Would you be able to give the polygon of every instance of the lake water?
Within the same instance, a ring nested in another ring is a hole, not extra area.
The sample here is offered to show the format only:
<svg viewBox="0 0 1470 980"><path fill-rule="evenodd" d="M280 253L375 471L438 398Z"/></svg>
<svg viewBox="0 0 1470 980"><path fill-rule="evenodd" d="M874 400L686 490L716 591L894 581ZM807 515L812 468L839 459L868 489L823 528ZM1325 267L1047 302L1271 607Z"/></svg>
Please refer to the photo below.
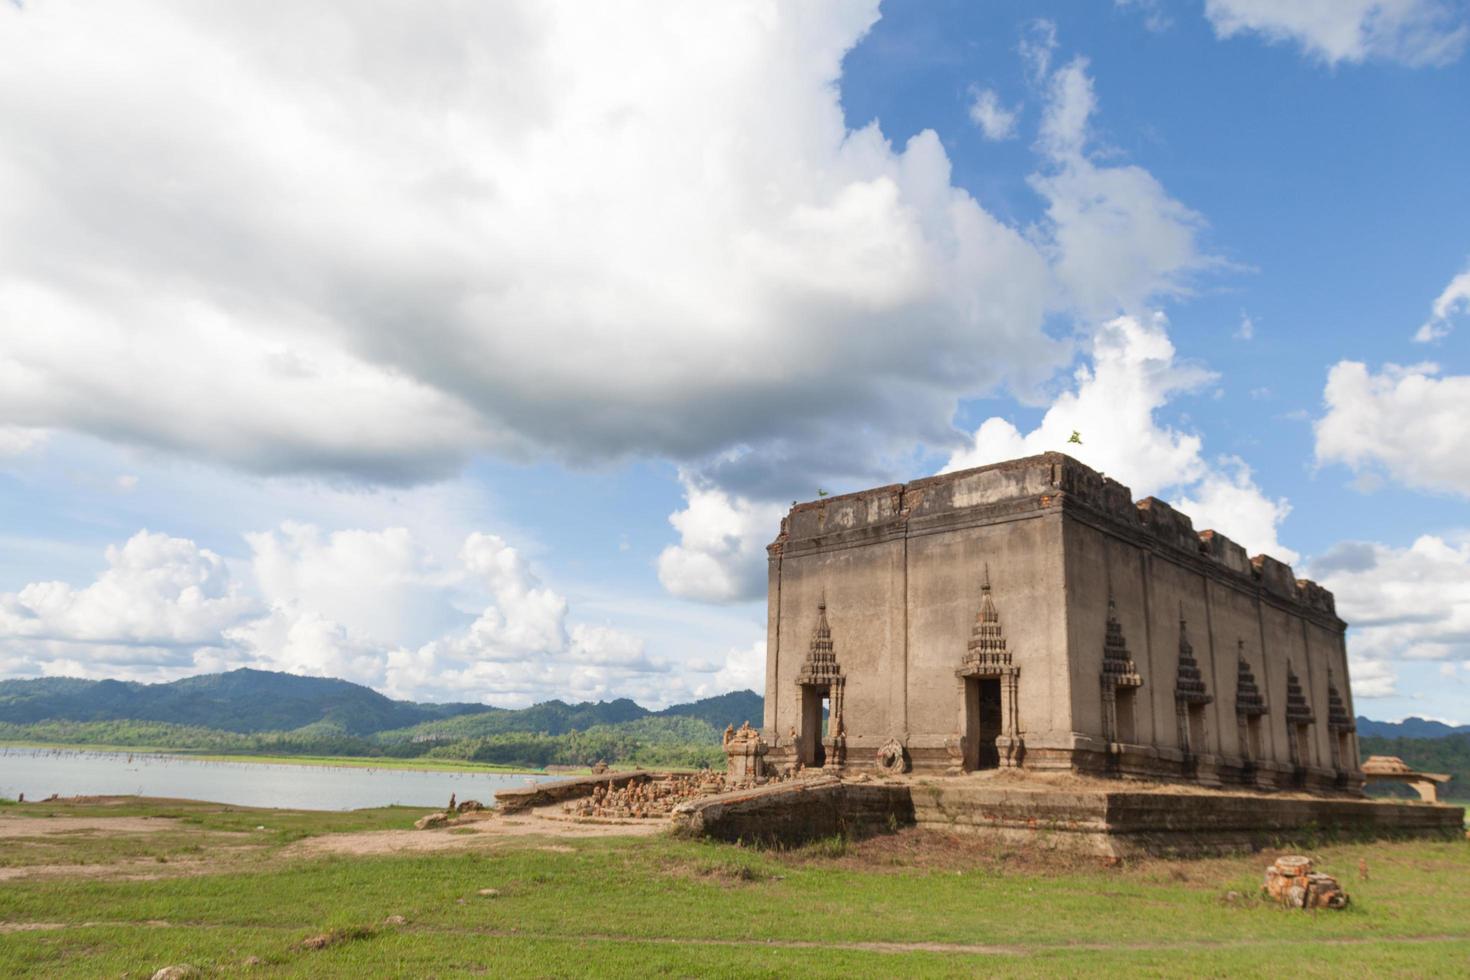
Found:
<svg viewBox="0 0 1470 980"><path fill-rule="evenodd" d="M241 806L319 810L346 810L395 804L443 807L454 793L459 800L476 799L488 805L497 791L525 787L538 777L528 774L503 774L200 760L178 755L0 747L0 797L15 799L23 792L29 802L53 795L136 795L209 801Z"/></svg>

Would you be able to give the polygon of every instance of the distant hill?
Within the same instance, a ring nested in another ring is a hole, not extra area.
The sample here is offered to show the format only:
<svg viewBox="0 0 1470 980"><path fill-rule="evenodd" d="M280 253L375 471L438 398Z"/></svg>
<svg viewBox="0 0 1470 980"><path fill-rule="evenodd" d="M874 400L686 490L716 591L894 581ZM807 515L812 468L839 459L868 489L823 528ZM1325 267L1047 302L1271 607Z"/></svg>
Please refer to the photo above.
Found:
<svg viewBox="0 0 1470 980"><path fill-rule="evenodd" d="M720 730L731 724L738 727L747 720L755 727L760 727L763 721L764 698L749 689L703 699L692 703L676 705L654 714L661 717L687 717L700 719Z"/></svg>
<svg viewBox="0 0 1470 980"><path fill-rule="evenodd" d="M300 676L281 672L241 669L220 674L202 675L162 684L53 678L0 681L0 723L31 725L43 722L93 722L116 721L158 722L244 734L326 728L359 737L381 733L434 734L457 738L520 732L560 735L570 731L637 721L648 717L695 718L719 728L748 719L760 722L762 697L750 691L736 692L652 712L627 699L571 705L556 699L524 709L504 709L472 703L428 704L393 700L367 687L338 679Z"/></svg>
<svg viewBox="0 0 1470 980"><path fill-rule="evenodd" d="M202 675L163 684L57 678L0 681L0 722L27 724L51 720L86 721L153 721L242 733L289 730L326 722L345 732L358 735L483 709L481 705L456 704L428 705L394 701L366 687L337 679L300 676L278 672L241 669L220 674Z"/></svg>
<svg viewBox="0 0 1470 980"><path fill-rule="evenodd" d="M1401 722L1381 722L1359 716L1356 721L1359 735L1365 737L1402 738L1439 738L1457 734L1470 733L1470 725L1452 726L1440 722L1412 716L1405 719Z"/></svg>

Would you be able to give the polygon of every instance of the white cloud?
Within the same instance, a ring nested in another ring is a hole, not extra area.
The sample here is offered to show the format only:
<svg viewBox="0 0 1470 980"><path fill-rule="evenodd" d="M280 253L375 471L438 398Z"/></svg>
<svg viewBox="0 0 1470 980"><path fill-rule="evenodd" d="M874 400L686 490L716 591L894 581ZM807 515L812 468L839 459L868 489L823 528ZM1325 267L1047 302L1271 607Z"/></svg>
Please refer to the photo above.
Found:
<svg viewBox="0 0 1470 980"><path fill-rule="evenodd" d="M0 458L22 454L44 442L46 437L46 432L40 429L0 424Z"/></svg>
<svg viewBox="0 0 1470 980"><path fill-rule="evenodd" d="M1413 338L1417 342L1426 343L1442 339L1450 334L1453 327L1452 320L1459 314L1470 314L1470 267L1454 277L1432 304L1430 319L1420 326Z"/></svg>
<svg viewBox="0 0 1470 980"><path fill-rule="evenodd" d="M106 664L188 664L196 648L220 645L221 630L260 608L241 588L220 556L187 540L143 530L123 544L106 549L106 567L93 583L79 590L64 582L35 582L0 598L0 643L11 656L39 667L52 660L84 658Z"/></svg>
<svg viewBox="0 0 1470 980"><path fill-rule="evenodd" d="M1295 41L1311 56L1332 66L1340 62L1358 63L1368 59L1397 61L1413 66L1446 64L1456 59L1464 49L1470 30L1463 21L1461 7L1438 0L1289 0L1205 0L1205 12L1219 37L1228 38L1243 32L1257 32L1271 42Z"/></svg>
<svg viewBox="0 0 1470 980"><path fill-rule="evenodd" d="M317 611L294 604L274 605L265 616L245 620L223 631L224 648L198 657L187 668L171 676L181 676L198 672L214 672L244 667L283 671L299 675L341 678L382 689L387 686L386 663L392 649L371 637L356 633ZM114 676L107 671L100 671L101 676Z"/></svg>
<svg viewBox="0 0 1470 980"><path fill-rule="evenodd" d="M986 140L999 141L1012 138L1015 134L1019 110L1005 108L995 90L986 88L972 90L972 99L969 109L969 116L972 122L980 128Z"/></svg>
<svg viewBox="0 0 1470 980"><path fill-rule="evenodd" d="M1173 23L1165 11L1162 0L1114 0L1115 6L1120 9L1135 9L1142 15L1144 25L1149 31L1157 33L1167 30Z"/></svg>
<svg viewBox="0 0 1470 980"><path fill-rule="evenodd" d="M763 691L765 682L767 643L763 637L748 647L729 651L721 668L717 671L700 696L707 696L730 691L746 690ZM761 723L756 719L749 719L756 724Z"/></svg>
<svg viewBox="0 0 1470 980"><path fill-rule="evenodd" d="M641 638L604 624L569 623L567 597L539 581L517 549L498 536L476 532L467 536L454 562L440 562L402 527L382 531L348 530L326 535L311 526L288 525L277 532L251 536L257 575L273 603L272 614L229 633L250 662L300 673L340 676L376 687L395 697L435 700L478 700L510 707L558 697L596 698L628 693L658 702L683 690L683 679L655 685L648 677L669 674L674 666L648 657ZM402 622L411 606L419 605L421 622L441 621L443 611L472 601L478 609L469 623L442 629L421 642L410 642Z"/></svg>
<svg viewBox="0 0 1470 980"><path fill-rule="evenodd" d="M680 543L665 548L658 560L658 577L665 588L674 595L708 601L730 601L755 598L765 594L765 547L774 539L785 510L780 504L757 502L706 484L687 474L682 477L687 507L670 515L670 521L680 534Z"/></svg>
<svg viewBox="0 0 1470 980"><path fill-rule="evenodd" d="M1036 234L1049 260L1053 286L1050 306L1080 315L1084 323L1140 308L1154 295L1184 292L1188 274L1212 264L1196 247L1201 218L1170 197L1148 172L1136 166L1101 166L1091 157L1091 122L1097 102L1083 57L1050 71L1057 43L1055 27L1049 21L1035 21L1023 37L1020 50L1034 84L1045 90L1045 106L1037 146L1045 166L1030 182L1047 203L1046 220ZM1191 483L1205 476L1198 437L1154 427L1151 414L1174 393L1197 387L1213 376L1201 369L1176 362L1162 322L1124 316L1099 329L1093 340L1097 380L1083 368L1078 392L1063 396L1038 431L1026 438L1001 418L987 421L967 450L937 430L931 445L953 447L950 468L1060 447L1073 427L1087 428L1097 443L1088 459L1115 460L1146 488ZM762 589L763 546L772 538L783 507L758 504L783 492L811 492L816 483L803 486L790 478L827 479L841 458L852 468L854 440L850 423L836 438L801 438L779 449L730 453L698 470L700 480L685 477L687 507L672 518L684 539L660 556L660 579L676 595L717 600L758 597ZM864 428L861 441L869 467L842 470L845 485L883 482L912 475L913 457L894 452L883 458L870 447L883 441ZM1262 500L1244 511L1223 506L1241 499L1240 467L1229 466L1207 497L1223 519L1239 519L1257 534L1260 510L1285 504ZM1124 416L1128 421L1105 432L1076 420ZM1259 545L1290 557L1271 535L1258 538ZM762 478L761 469L780 470L786 482ZM743 479L755 485L735 489Z"/></svg>
<svg viewBox="0 0 1470 980"><path fill-rule="evenodd" d="M1167 487L1195 482L1205 474L1200 437L1158 424L1154 415L1175 395L1198 390L1215 378L1212 373L1200 367L1178 361L1161 313L1148 318L1118 317L1096 330L1092 341L1091 364L1077 368L1074 387L1058 395L1037 428L1023 435L1014 425L1001 418L989 418L976 431L973 445L954 455L945 468L950 471L1047 451L1064 451L1130 485L1139 496L1151 495ZM1073 431L1080 433L1081 445L1068 442Z"/></svg>
<svg viewBox="0 0 1470 980"><path fill-rule="evenodd" d="M1023 435L1011 422L992 416L976 430L972 445L951 456L945 472L1048 451L1063 451L1129 486L1136 498L1178 491L1174 504L1191 517L1197 530L1216 529L1250 549L1292 562L1297 553L1281 545L1276 534L1290 509L1286 501L1267 498L1255 484L1245 462L1230 456L1210 464L1203 455L1201 437L1160 423L1156 416L1175 396L1199 390L1215 378L1211 372L1178 359L1161 313L1147 318L1119 317L1102 326L1093 337L1090 365L1077 368L1074 387L1058 396L1035 429ZM1069 442L1074 431L1079 434L1081 444Z"/></svg>
<svg viewBox="0 0 1470 980"><path fill-rule="evenodd" d="M1280 543L1278 536L1280 527L1290 513L1291 507L1285 498L1270 498L1256 485L1250 467L1238 457L1222 456L1207 471L1204 477L1174 502L1178 509L1189 515L1198 529L1215 528L1255 552L1267 554L1289 563L1299 559L1299 553Z"/></svg>
<svg viewBox="0 0 1470 980"><path fill-rule="evenodd" d="M1401 366L1389 364L1375 375L1361 362L1341 361L1330 369L1324 393L1327 411L1315 424L1315 450L1318 463L1343 463L1370 481L1384 475L1410 488L1470 495L1470 427L1466 423L1466 406L1470 404L1470 375L1440 376L1436 364Z"/></svg>
<svg viewBox="0 0 1470 980"><path fill-rule="evenodd" d="M566 596L538 580L521 554L499 536L472 532L455 555L440 556L404 529L324 531L311 525L289 523L273 531L251 534L253 582L234 575L223 558L187 540L143 531L107 553L107 569L83 589L60 582L37 582L0 597L0 674L80 676L155 681L246 666L349 679L407 699L472 701L515 707L553 698L592 699L628 695L652 707L762 682L753 651L735 651L707 664L690 655L687 641L678 660L651 655L642 637L609 623L573 619Z"/></svg>
<svg viewBox="0 0 1470 980"><path fill-rule="evenodd" d="M1470 533L1442 536L1424 535L1404 549L1368 542L1343 542L1310 564L1311 575L1335 593L1338 612L1352 627L1350 646L1354 655L1371 661L1432 660L1448 661L1470 659Z"/></svg>
<svg viewBox="0 0 1470 980"><path fill-rule="evenodd" d="M1051 60L1059 44L1056 25L1054 21L1044 18L1038 18L1028 23L1023 31L1017 49L1030 80L1034 83L1039 83L1045 80L1050 73Z"/></svg>
<svg viewBox="0 0 1470 980"><path fill-rule="evenodd" d="M1255 333L1255 326L1252 318L1247 314L1242 312L1240 323L1234 335L1236 340L1248 341L1253 340Z"/></svg>
<svg viewBox="0 0 1470 980"><path fill-rule="evenodd" d="M1135 165L1100 166L1088 152L1096 100L1086 58L1076 58L1051 75L1038 144L1049 165L1029 180L1032 186L1046 201L1047 248L1057 279L1072 306L1086 317L1098 318L1140 310L1151 296L1184 294L1189 275L1215 263L1199 251L1197 237L1204 224L1203 217L1171 197L1148 171Z"/></svg>
<svg viewBox="0 0 1470 980"><path fill-rule="evenodd" d="M1393 665L1385 661L1362 658L1350 654L1349 659L1349 669L1353 698L1358 699L1376 699L1394 697L1398 695L1397 684L1397 673Z"/></svg>
<svg viewBox="0 0 1470 980"><path fill-rule="evenodd" d="M346 529L325 533L315 525L287 521L275 530L245 534L252 553L251 566L259 592L267 603L280 608L300 608L385 643L417 643L443 630L453 611L447 608L447 593L464 578L463 566L442 567L421 541L403 526L378 530Z"/></svg>
<svg viewBox="0 0 1470 980"><path fill-rule="evenodd" d="M0 180L4 185L0 321L0 418L202 457L261 473L323 473L402 483L444 476L477 451L607 458L639 453L695 461L737 444L766 446L803 418L809 442L863 419L875 452L919 438L949 439L955 401L1018 377L1030 384L1055 364L1042 319L1054 304L1046 256L1020 230L1001 223L951 182L949 158L932 130L892 147L876 125L848 130L837 91L843 57L877 18L877 0L825 4L512 2L474 6L443 0L390 9L310 0L282 12L255 4L224 8L176 0L0 7Z"/></svg>

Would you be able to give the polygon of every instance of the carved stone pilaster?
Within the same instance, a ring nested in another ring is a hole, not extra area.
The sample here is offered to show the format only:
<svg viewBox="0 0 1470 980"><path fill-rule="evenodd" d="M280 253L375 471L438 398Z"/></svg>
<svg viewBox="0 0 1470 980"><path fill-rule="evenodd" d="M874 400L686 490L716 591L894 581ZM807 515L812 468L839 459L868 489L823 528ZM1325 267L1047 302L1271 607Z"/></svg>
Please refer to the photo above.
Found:
<svg viewBox="0 0 1470 980"><path fill-rule="evenodd" d="M1299 679L1295 673L1291 661L1287 661L1287 688L1286 715L1288 730L1289 757L1293 767L1299 773L1312 763L1311 759L1303 757L1298 733L1302 727L1314 724L1315 717Z"/></svg>
<svg viewBox="0 0 1470 980"><path fill-rule="evenodd" d="M1332 766L1338 772L1340 778L1345 778L1348 771L1359 767L1356 759L1349 760L1343 757L1342 744L1345 740L1350 745L1352 740L1342 738L1356 733L1356 726L1336 686L1332 668L1328 667L1328 724Z"/></svg>
<svg viewBox="0 0 1470 980"><path fill-rule="evenodd" d="M1128 650L1117 615L1115 600L1110 591L1108 599L1108 615L1105 633L1102 671L1100 676L1101 696L1105 740L1111 745L1119 742L1117 714L1117 693L1120 688L1136 689L1142 686L1143 681Z"/></svg>
<svg viewBox="0 0 1470 980"><path fill-rule="evenodd" d="M1240 754L1247 779L1253 779L1258 760L1251 742L1250 733L1251 719L1266 715L1268 711L1266 702L1256 682L1250 666L1244 655L1244 641L1238 641L1238 666L1235 704L1238 728Z"/></svg>
<svg viewBox="0 0 1470 980"><path fill-rule="evenodd" d="M1208 754L1208 730L1202 723L1198 745L1191 731L1190 714L1192 707L1200 707L1212 703L1213 697L1209 694L1187 633L1187 625L1181 605L1180 618L1179 655L1175 694L1176 716L1178 728L1178 743L1187 759L1197 766L1199 757Z"/></svg>

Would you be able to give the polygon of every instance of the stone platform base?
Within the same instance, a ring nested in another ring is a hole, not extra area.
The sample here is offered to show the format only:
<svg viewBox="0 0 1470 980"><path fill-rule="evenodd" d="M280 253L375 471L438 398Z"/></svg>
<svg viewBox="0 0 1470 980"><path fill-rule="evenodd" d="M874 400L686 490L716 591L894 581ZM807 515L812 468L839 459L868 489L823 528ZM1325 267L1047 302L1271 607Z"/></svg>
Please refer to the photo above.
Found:
<svg viewBox="0 0 1470 980"><path fill-rule="evenodd" d="M915 824L915 812L908 785L898 782L866 782L844 781L834 776L815 776L710 796L678 805L673 812L676 830L683 834L774 845L795 844L838 835L859 837Z"/></svg>
<svg viewBox="0 0 1470 980"><path fill-rule="evenodd" d="M1463 811L1458 807L1343 797L1222 791L1181 791L1177 788L1065 787L956 777L856 782L821 776L712 796L680 805L673 813L680 832L725 840L793 844L839 834L861 836L903 826L988 835L1054 848L1109 857L1222 854L1322 839L1463 838Z"/></svg>

